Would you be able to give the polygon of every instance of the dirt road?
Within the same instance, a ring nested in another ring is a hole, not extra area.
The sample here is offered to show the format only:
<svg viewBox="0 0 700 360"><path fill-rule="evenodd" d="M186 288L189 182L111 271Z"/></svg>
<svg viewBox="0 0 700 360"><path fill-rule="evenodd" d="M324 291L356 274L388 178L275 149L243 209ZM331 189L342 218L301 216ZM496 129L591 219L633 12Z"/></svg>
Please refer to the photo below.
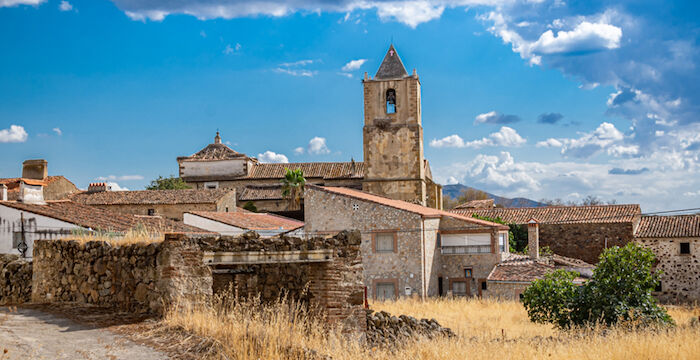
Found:
<svg viewBox="0 0 700 360"><path fill-rule="evenodd" d="M0 359L108 359L112 360L121 359L133 359L154 360L169 359L166 355L148 347L137 344L107 330L79 324L59 316L32 309L19 308L15 311L5 307L0 307Z"/></svg>

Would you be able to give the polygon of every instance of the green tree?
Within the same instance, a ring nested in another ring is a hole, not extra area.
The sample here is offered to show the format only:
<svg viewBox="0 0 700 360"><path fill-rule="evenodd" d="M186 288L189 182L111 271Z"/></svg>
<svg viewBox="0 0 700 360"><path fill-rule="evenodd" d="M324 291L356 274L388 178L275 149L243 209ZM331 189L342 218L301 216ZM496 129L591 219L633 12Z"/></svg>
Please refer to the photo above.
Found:
<svg viewBox="0 0 700 360"><path fill-rule="evenodd" d="M523 302L530 318L533 322L552 323L563 328L584 325L591 325L599 322L608 325L624 322L638 326L657 324L664 325L674 325L673 321L664 308L658 305L652 293L658 282L659 272L651 272L655 257L652 251L630 242L624 247L613 247L604 251L591 279L581 286L576 287L573 283L576 274L557 272L547 275L544 279L535 281L523 294Z"/></svg>
<svg viewBox="0 0 700 360"><path fill-rule="evenodd" d="M184 182L181 178L171 175L168 177L164 177L160 176L156 179L151 181L150 185L146 186L146 190L162 190L185 189L190 189L191 187Z"/></svg>
<svg viewBox="0 0 700 360"><path fill-rule="evenodd" d="M282 197L289 198L292 205L299 205L301 201L303 194L303 189L306 182L303 173L301 169L292 170L288 169L284 169L286 170L285 176L282 180Z"/></svg>
<svg viewBox="0 0 700 360"><path fill-rule="evenodd" d="M242 208L249 211L253 212L257 212L258 210L257 208L252 201L249 201L245 203Z"/></svg>

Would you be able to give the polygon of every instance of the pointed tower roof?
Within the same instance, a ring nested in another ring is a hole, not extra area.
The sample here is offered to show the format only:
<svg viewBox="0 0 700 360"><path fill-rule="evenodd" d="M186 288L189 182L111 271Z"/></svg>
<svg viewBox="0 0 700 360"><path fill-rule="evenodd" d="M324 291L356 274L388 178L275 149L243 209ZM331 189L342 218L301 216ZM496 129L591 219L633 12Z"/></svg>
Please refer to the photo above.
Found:
<svg viewBox="0 0 700 360"><path fill-rule="evenodd" d="M382 63L379 68L375 76L375 79L389 79L402 78L409 75L408 74L400 58L392 43L384 58Z"/></svg>

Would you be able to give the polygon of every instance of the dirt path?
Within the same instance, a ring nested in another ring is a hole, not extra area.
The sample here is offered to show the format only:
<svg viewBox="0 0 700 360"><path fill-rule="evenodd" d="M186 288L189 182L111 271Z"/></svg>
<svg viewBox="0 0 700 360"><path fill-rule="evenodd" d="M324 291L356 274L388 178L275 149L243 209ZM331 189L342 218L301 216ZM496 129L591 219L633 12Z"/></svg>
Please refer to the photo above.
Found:
<svg viewBox="0 0 700 360"><path fill-rule="evenodd" d="M0 306L0 359L108 359L112 360L121 359L133 359L154 360L169 359L166 355L148 347L137 344L107 330L79 324L59 316L33 309L20 308L13 310Z"/></svg>

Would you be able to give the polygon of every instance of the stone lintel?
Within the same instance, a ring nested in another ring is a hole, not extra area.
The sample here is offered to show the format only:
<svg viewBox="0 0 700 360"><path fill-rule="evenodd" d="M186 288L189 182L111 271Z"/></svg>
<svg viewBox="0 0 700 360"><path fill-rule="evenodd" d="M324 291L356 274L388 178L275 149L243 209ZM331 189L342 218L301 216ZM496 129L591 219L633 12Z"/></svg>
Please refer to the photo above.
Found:
<svg viewBox="0 0 700 360"><path fill-rule="evenodd" d="M309 263L328 262L332 261L334 250L330 249L321 249L323 250L269 251L226 252L204 252L203 260L206 265L235 265L258 264L304 263Z"/></svg>

